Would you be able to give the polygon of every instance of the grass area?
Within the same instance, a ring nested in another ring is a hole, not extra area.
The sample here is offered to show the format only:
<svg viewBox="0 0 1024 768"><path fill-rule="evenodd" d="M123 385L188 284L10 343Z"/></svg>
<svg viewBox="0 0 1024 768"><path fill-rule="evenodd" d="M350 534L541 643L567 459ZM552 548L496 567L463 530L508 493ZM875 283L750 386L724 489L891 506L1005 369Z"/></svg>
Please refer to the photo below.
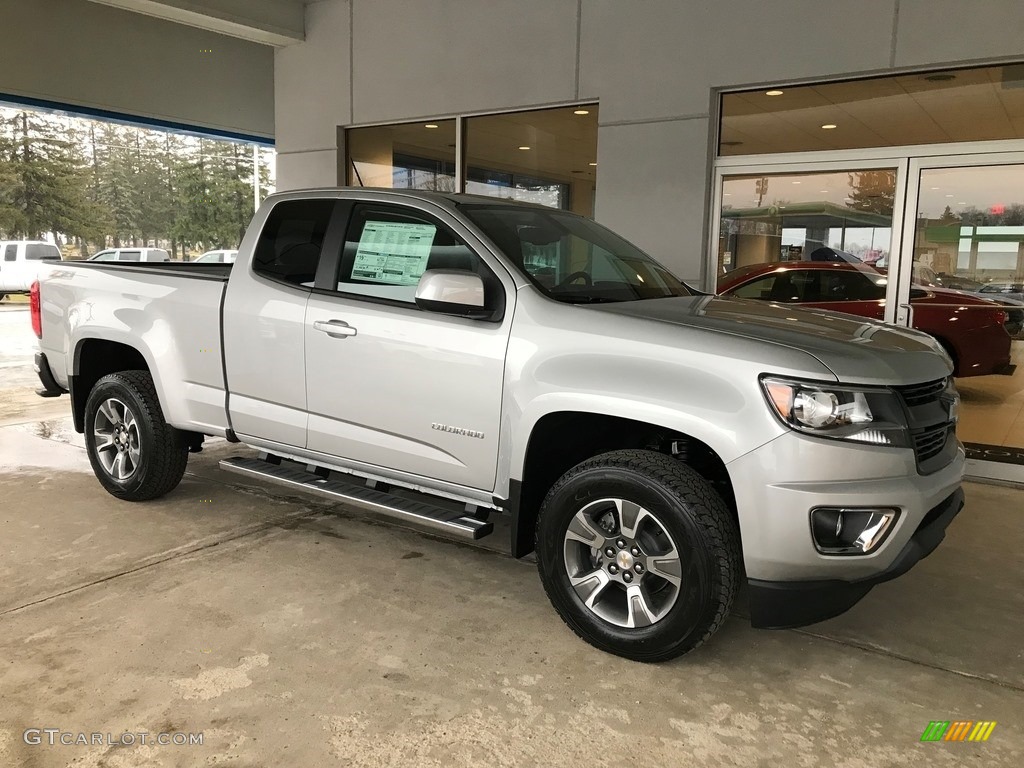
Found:
<svg viewBox="0 0 1024 768"><path fill-rule="evenodd" d="M26 304L30 301L28 295L14 294L8 294L2 301L2 303L9 304Z"/></svg>

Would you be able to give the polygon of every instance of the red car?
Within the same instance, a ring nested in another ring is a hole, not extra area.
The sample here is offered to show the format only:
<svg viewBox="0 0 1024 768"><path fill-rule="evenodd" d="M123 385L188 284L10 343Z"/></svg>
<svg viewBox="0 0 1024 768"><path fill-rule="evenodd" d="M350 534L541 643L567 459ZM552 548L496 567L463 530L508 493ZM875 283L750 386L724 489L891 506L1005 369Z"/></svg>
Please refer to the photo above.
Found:
<svg viewBox="0 0 1024 768"><path fill-rule="evenodd" d="M803 261L790 263L765 263L741 267L722 276L718 284L718 293L739 298L762 300L842 312L882 320L884 315L884 301L887 279L885 272L863 265ZM934 336L951 356L956 366L955 375L961 377L1013 372L1010 362L1011 339L1006 329L1007 315L1002 305L975 295L948 289L914 285L912 289L913 327Z"/></svg>

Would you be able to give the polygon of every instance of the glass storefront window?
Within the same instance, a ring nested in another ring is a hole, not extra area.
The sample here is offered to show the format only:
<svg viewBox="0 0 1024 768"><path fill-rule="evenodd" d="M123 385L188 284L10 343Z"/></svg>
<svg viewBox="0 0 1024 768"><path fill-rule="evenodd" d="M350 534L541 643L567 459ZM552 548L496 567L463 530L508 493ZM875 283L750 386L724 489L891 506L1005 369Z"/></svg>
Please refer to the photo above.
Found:
<svg viewBox="0 0 1024 768"><path fill-rule="evenodd" d="M346 183L351 186L384 187L467 193L531 202L592 216L597 177L597 104L461 118L464 122L464 157L457 157L457 123L455 119L349 129L346 133ZM457 169L460 163L465 170L463 189L459 189Z"/></svg>
<svg viewBox="0 0 1024 768"><path fill-rule="evenodd" d="M455 192L456 132L455 120L437 121L350 129L346 135L347 163L347 183L352 186L398 188L450 192Z"/></svg>
<svg viewBox="0 0 1024 768"><path fill-rule="evenodd" d="M592 216L597 169L597 105L560 108L472 117L466 119L466 191L475 194L532 202L573 211L588 216Z"/></svg>
<svg viewBox="0 0 1024 768"><path fill-rule="evenodd" d="M912 74L722 94L719 152L722 156L899 146L1024 138L1024 64L1007 64L998 66Z"/></svg>
<svg viewBox="0 0 1024 768"><path fill-rule="evenodd" d="M885 266L889 257L896 175L892 168L853 171L800 174L747 175L727 177L723 181L720 235L718 247L717 274L719 279L740 268L752 269L759 264L782 262L846 262Z"/></svg>
<svg viewBox="0 0 1024 768"><path fill-rule="evenodd" d="M962 402L958 435L974 453L1002 458L1017 455L1024 446L1024 163L988 166L925 168L920 171L916 226L913 237L912 289L927 295L914 308L915 325L931 324L928 330L942 342L955 362Z"/></svg>

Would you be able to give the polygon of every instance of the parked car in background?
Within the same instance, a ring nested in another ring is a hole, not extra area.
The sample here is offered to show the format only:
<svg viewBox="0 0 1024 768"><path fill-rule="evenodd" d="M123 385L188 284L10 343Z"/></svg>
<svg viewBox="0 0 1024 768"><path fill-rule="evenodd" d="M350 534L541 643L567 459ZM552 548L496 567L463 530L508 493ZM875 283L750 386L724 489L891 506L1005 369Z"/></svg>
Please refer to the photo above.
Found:
<svg viewBox="0 0 1024 768"><path fill-rule="evenodd" d="M41 264L46 261L59 261L63 259L58 246L46 242L25 240L26 241L0 241L0 300L7 294L28 293L32 283L37 280Z"/></svg>
<svg viewBox="0 0 1024 768"><path fill-rule="evenodd" d="M863 265L817 262L794 262L790 263L763 263L739 268L720 277L718 293L738 298L761 300L848 313L883 320L887 277L886 272ZM957 376L962 377L1014 372L1010 360L1011 335L1005 324L1010 320L1005 308L998 303L969 293L936 287L912 286L911 303L913 310L913 327L929 334L939 341L953 360Z"/></svg>
<svg viewBox="0 0 1024 768"><path fill-rule="evenodd" d="M939 272L938 276L941 282L941 286L952 289L965 291L976 292L984 285L982 282L965 276L958 275L954 275L944 272Z"/></svg>
<svg viewBox="0 0 1024 768"><path fill-rule="evenodd" d="M163 262L170 261L170 255L166 250L157 248L116 248L101 251L88 259L90 261L110 261Z"/></svg>
<svg viewBox="0 0 1024 768"><path fill-rule="evenodd" d="M193 261L197 263L234 263L238 253L238 250L216 250L206 252Z"/></svg>
<svg viewBox="0 0 1024 768"><path fill-rule="evenodd" d="M977 289L977 293L986 298L994 300L1009 299L1015 302L1019 302L1024 303L1024 284L1018 283L1014 283L993 282L984 285Z"/></svg>

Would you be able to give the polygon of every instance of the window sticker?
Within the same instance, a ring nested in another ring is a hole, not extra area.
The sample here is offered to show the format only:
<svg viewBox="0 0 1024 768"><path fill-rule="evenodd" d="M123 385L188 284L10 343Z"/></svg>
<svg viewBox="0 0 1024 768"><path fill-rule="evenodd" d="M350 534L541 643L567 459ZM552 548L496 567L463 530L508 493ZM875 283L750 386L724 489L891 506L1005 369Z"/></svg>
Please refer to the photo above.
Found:
<svg viewBox="0 0 1024 768"><path fill-rule="evenodd" d="M424 223L366 221L360 238L351 274L351 279L395 285L416 285L425 271L436 232L436 226Z"/></svg>

